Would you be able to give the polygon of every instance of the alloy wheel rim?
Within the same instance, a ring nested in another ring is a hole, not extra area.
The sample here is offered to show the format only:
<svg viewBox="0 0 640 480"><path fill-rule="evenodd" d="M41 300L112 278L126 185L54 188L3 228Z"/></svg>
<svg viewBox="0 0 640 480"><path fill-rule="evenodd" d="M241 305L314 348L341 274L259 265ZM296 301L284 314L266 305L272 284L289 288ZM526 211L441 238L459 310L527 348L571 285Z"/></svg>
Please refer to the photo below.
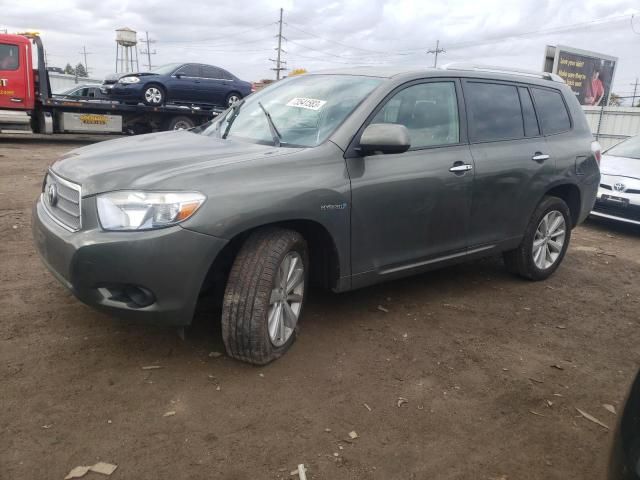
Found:
<svg viewBox="0 0 640 480"><path fill-rule="evenodd" d="M145 92L145 99L150 103L160 103L160 102L162 98L162 94L159 89L158 89L154 87L149 87Z"/></svg>
<svg viewBox="0 0 640 480"><path fill-rule="evenodd" d="M228 106L231 106L238 101L239 101L239 97L235 95L233 95L229 97L228 102Z"/></svg>
<svg viewBox="0 0 640 480"><path fill-rule="evenodd" d="M565 242L566 234L566 223L563 214L556 210L549 212L543 217L538 226L535 233L532 250L534 263L539 269L544 270L548 269L556 263L562 251Z"/></svg>
<svg viewBox="0 0 640 480"><path fill-rule="evenodd" d="M180 121L181 122L177 122L174 126L174 130L186 130L192 127L186 122Z"/></svg>
<svg viewBox="0 0 640 480"><path fill-rule="evenodd" d="M274 346L279 347L287 342L295 330L302 306L305 284L305 273L302 258L298 252L289 252L283 259L276 273L275 283L270 296L268 316L268 329L270 340Z"/></svg>

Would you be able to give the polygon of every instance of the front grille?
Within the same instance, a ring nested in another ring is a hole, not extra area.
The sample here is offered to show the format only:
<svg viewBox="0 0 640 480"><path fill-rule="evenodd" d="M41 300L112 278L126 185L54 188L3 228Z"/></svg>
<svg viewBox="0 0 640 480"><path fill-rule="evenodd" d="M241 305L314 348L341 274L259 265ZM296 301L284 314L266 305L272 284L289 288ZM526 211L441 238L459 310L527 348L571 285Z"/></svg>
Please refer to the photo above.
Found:
<svg viewBox="0 0 640 480"><path fill-rule="evenodd" d="M629 189L625 188L623 191L624 193L633 194L640 194L640 190L638 189ZM609 190L614 190L614 188L610 185L601 183L600 186L601 188Z"/></svg>
<svg viewBox="0 0 640 480"><path fill-rule="evenodd" d="M81 186L63 179L49 172L46 177L42 196L42 200L45 207L54 220L69 230L76 231L81 228Z"/></svg>
<svg viewBox="0 0 640 480"><path fill-rule="evenodd" d="M637 221L640 221L640 207L633 205L628 205L627 207L623 207L602 202L597 201L593 209L596 212Z"/></svg>

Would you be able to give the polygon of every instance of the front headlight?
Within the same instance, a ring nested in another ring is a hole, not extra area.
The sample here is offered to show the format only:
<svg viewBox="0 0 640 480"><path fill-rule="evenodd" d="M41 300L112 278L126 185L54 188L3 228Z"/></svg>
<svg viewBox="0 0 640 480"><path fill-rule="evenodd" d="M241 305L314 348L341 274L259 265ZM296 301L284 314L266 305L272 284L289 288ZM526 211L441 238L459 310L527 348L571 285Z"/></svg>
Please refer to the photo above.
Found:
<svg viewBox="0 0 640 480"><path fill-rule="evenodd" d="M131 84L140 82L140 78L135 76L127 76L120 79L119 78L119 83L127 84Z"/></svg>
<svg viewBox="0 0 640 480"><path fill-rule="evenodd" d="M96 196L99 221L104 230L144 230L161 228L174 225L187 219L193 215L203 203L206 197L202 194L197 192L155 192L133 191L117 191Z"/></svg>

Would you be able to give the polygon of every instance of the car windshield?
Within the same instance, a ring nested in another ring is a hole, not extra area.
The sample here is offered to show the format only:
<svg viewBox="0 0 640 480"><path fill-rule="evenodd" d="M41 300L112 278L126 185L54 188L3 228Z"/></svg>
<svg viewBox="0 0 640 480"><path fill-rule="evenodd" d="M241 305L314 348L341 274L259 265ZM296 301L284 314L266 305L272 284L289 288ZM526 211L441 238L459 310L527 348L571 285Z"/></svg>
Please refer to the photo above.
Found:
<svg viewBox="0 0 640 480"><path fill-rule="evenodd" d="M76 86L73 87L58 93L57 95L70 95L74 92L78 90L79 90L80 87Z"/></svg>
<svg viewBox="0 0 640 480"><path fill-rule="evenodd" d="M640 135L638 135L622 142L608 150L606 154L614 156L631 158L636 159L640 159Z"/></svg>
<svg viewBox="0 0 640 480"><path fill-rule="evenodd" d="M321 144L381 82L381 79L361 76L333 75L303 75L276 83L247 98L243 104L229 110L200 133L207 135L224 135L228 128L227 137L257 143L274 144L274 136L264 109L267 111L280 137L281 146L295 146L312 147Z"/></svg>
<svg viewBox="0 0 640 480"><path fill-rule="evenodd" d="M171 64L166 64L150 70L150 73L152 73L160 75L167 75L172 73L178 66L183 65L179 63L169 63Z"/></svg>

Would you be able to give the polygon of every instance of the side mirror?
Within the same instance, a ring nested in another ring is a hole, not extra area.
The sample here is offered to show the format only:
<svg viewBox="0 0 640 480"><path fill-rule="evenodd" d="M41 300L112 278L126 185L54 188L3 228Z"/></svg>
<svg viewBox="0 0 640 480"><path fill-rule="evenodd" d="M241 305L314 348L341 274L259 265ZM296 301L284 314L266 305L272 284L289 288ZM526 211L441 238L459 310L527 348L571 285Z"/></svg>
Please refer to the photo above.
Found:
<svg viewBox="0 0 640 480"><path fill-rule="evenodd" d="M388 124L371 124L367 126L361 136L359 148L364 155L372 154L376 152L380 152L384 154L401 153L406 152L411 146L409 133L407 129L404 125L394 124Z"/></svg>
<svg viewBox="0 0 640 480"><path fill-rule="evenodd" d="M176 73L175 76L177 79L181 79L183 76L183 74L181 73Z"/></svg>

